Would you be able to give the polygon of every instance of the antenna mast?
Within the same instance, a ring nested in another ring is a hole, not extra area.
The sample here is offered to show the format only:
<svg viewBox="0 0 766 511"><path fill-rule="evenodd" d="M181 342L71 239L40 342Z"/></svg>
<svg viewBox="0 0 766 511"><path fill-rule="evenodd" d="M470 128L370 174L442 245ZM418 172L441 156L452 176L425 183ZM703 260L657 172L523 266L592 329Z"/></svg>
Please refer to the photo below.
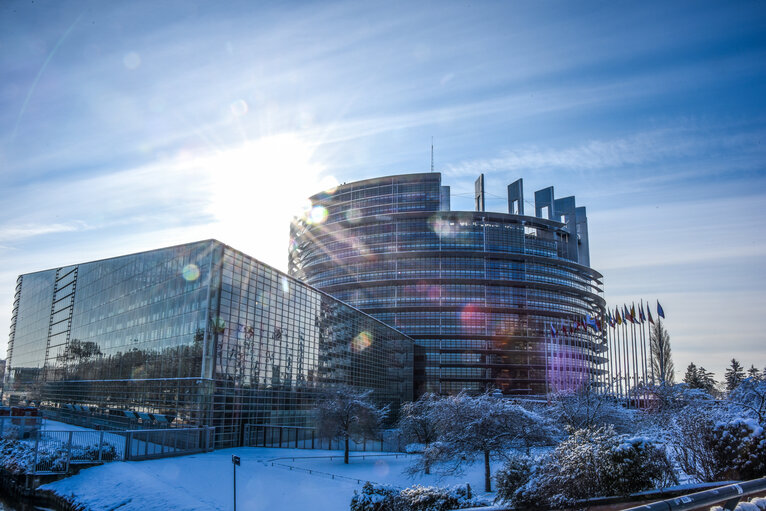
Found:
<svg viewBox="0 0 766 511"><path fill-rule="evenodd" d="M432 135L431 146L431 162L430 171L433 172L434 170L434 150L433 141L433 137Z"/></svg>

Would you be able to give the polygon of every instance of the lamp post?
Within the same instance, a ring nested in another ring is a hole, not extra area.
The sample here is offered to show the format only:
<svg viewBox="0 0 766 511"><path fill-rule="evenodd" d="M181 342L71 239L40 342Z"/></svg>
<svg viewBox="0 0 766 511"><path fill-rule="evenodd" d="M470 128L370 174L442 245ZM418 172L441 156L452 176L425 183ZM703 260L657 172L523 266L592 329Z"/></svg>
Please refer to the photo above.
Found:
<svg viewBox="0 0 766 511"><path fill-rule="evenodd" d="M233 510L236 511L236 500L237 496L236 491L236 467L240 465L240 457L236 455L232 455L233 473Z"/></svg>

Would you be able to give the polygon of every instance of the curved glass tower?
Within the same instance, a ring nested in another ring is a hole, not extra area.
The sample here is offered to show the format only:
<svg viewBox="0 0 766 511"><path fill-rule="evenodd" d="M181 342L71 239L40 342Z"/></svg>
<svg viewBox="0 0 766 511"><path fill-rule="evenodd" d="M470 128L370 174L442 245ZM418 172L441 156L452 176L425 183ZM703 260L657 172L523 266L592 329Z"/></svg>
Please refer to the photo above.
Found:
<svg viewBox="0 0 766 511"><path fill-rule="evenodd" d="M522 180L508 186L509 213L485 212L483 176L476 181L476 211L449 211L449 187L442 186L439 172L390 176L349 183L311 197L312 209L292 224L289 273L397 328L412 337L416 342L414 378L416 396L425 392L449 393L498 389L508 395L537 396L578 387L586 382L600 384L605 376L604 338L598 327L604 311L600 274L589 267L586 209L576 207L574 197L554 199L552 187L535 192L535 216L525 216Z"/></svg>

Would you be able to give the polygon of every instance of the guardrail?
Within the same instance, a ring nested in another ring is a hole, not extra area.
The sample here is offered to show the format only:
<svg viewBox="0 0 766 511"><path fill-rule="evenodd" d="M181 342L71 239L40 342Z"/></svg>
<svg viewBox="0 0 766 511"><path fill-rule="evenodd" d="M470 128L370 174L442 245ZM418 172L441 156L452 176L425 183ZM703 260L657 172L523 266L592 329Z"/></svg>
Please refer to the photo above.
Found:
<svg viewBox="0 0 766 511"><path fill-rule="evenodd" d="M720 487L713 489L682 496L641 506L631 508L625 511L677 511L692 510L711 506L723 503L722 508L733 511L742 498L759 493L766 492L766 478L761 478Z"/></svg>

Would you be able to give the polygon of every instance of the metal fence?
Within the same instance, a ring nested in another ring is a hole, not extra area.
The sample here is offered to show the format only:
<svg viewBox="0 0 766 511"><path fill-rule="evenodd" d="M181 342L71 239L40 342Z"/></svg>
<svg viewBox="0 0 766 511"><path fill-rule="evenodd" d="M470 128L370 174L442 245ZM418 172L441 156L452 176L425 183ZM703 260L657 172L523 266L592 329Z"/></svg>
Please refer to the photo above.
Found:
<svg viewBox="0 0 766 511"><path fill-rule="evenodd" d="M41 417L18 417L0 416L0 438L11 441L10 450L17 466L23 465L27 473L40 474L68 473L72 465L121 461L134 461L184 455L212 451L214 447L214 427L189 428L147 429L117 431L93 430L71 431L44 429Z"/></svg>
<svg viewBox="0 0 766 511"><path fill-rule="evenodd" d="M0 439L17 440L28 438L33 435L39 430L42 424L42 417L38 416L33 416L25 415L23 416L0 416Z"/></svg>
<svg viewBox="0 0 766 511"><path fill-rule="evenodd" d="M326 438L318 436L314 428L308 427L280 426L253 424L245 424L244 429L243 446L254 447L344 450L344 438ZM378 438L349 439L349 451L378 451L403 452L404 448L398 435L384 431Z"/></svg>
<svg viewBox="0 0 766 511"><path fill-rule="evenodd" d="M124 459L134 461L184 455L212 451L214 447L214 428L209 427L183 429L179 428L125 431L118 434L125 434Z"/></svg>

